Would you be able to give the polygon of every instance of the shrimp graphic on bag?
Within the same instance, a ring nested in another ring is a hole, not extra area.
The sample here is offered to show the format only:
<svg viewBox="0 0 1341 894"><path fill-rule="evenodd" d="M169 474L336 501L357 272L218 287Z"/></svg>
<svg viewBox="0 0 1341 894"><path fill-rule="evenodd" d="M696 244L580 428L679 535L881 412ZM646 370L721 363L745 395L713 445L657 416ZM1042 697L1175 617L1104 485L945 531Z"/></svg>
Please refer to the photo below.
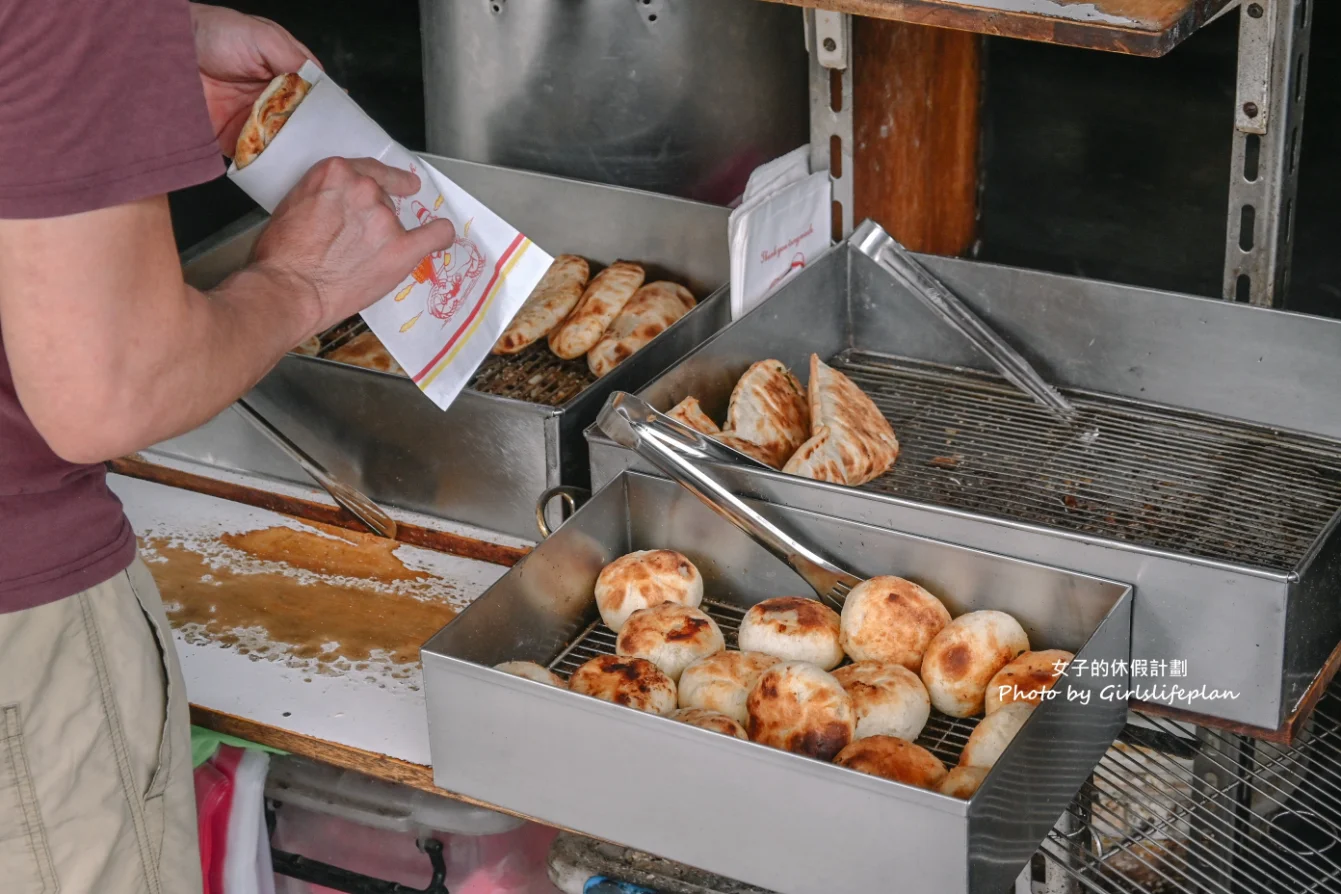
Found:
<svg viewBox="0 0 1341 894"><path fill-rule="evenodd" d="M449 319L470 295L486 269L486 259L476 244L467 238L468 224L463 233L458 233L456 240L447 251L436 253L417 266L413 274L418 282L430 281L432 285L427 301L427 308L432 316L445 321ZM421 225L438 218L419 202L412 203L412 210ZM421 270L425 278L420 280Z"/></svg>
<svg viewBox="0 0 1341 894"><path fill-rule="evenodd" d="M395 301L403 301L417 285L430 284L430 289L424 306L431 315L446 324L471 294L485 271L487 264L486 258L474 241L468 238L470 225L468 221L464 227L458 227L457 238L447 250L434 253L422 259L411 273L412 281L395 296ZM419 200L412 200L411 211L421 226L439 217ZM422 313L417 314L401 327L401 332L408 331L418 320ZM393 199L398 216L401 209L401 199ZM440 194L434 205L435 210L442 205L443 198ZM419 173L412 165L411 173Z"/></svg>

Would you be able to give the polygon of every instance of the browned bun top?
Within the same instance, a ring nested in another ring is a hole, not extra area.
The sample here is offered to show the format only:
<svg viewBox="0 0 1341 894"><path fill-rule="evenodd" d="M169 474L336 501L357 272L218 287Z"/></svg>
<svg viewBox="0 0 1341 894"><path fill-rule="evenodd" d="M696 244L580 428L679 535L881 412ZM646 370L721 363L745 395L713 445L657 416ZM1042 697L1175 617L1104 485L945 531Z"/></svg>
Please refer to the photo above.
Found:
<svg viewBox="0 0 1341 894"><path fill-rule="evenodd" d="M895 576L879 576L863 582L853 589L844 602L842 617L842 644L845 651L855 661L884 661L900 664L914 672L920 671L923 656L932 640L951 620L951 614L934 595L915 583Z"/></svg>
<svg viewBox="0 0 1341 894"><path fill-rule="evenodd" d="M700 708L722 713L743 724L748 722L747 699L762 672L781 661L777 657L760 653L733 651L723 651L692 663L683 671L678 684L680 707L685 708Z"/></svg>
<svg viewBox="0 0 1341 894"><path fill-rule="evenodd" d="M702 728L744 740L748 739L745 729L732 718L718 712L697 708L681 708L670 715L671 719Z"/></svg>
<svg viewBox="0 0 1341 894"><path fill-rule="evenodd" d="M988 685L995 674L1029 648L1027 634L1016 620L1006 613L993 610L978 610L957 617L932 639L924 656L921 674L935 709L954 717L968 717L983 711Z"/></svg>
<svg viewBox="0 0 1341 894"><path fill-rule="evenodd" d="M947 770L940 760L924 748L906 740L889 736L873 736L852 742L837 755L834 762L841 766L894 781L933 790L946 778Z"/></svg>
<svg viewBox="0 0 1341 894"><path fill-rule="evenodd" d="M667 715L676 709L676 685L652 663L643 659L604 655L591 659L575 670L569 681L569 688L575 692L651 713Z"/></svg>
<svg viewBox="0 0 1341 894"><path fill-rule="evenodd" d="M842 661L843 654L840 644L840 620L838 614L818 600L802 597L775 597L756 604L748 610L739 628L738 639L741 649L772 654L784 659L807 661L827 670L836 666Z"/></svg>
<svg viewBox="0 0 1341 894"><path fill-rule="evenodd" d="M620 654L633 655L652 651L666 643L691 645L708 644L720 638L715 622L699 609L674 603L662 603L634 613L628 620L618 637L618 647Z"/></svg>
<svg viewBox="0 0 1341 894"><path fill-rule="evenodd" d="M594 592L599 612L607 625L618 634L632 612L667 602L697 607L703 600L703 580L697 569L687 557L673 550L645 550L626 554L604 567L597 579Z"/></svg>
<svg viewBox="0 0 1341 894"><path fill-rule="evenodd" d="M850 698L833 676L815 665L799 661L783 661L764 672L747 699L748 722L747 730L752 741L827 761L849 744L855 731L855 712Z"/></svg>
<svg viewBox="0 0 1341 894"><path fill-rule="evenodd" d="M634 612L625 622L617 637L616 650L619 655L643 658L652 662L672 679L678 679L684 669L698 659L711 655L725 648L724 636L715 621L697 608L666 602Z"/></svg>
<svg viewBox="0 0 1341 894"><path fill-rule="evenodd" d="M750 612L756 615L760 623L770 626L779 634L799 633L814 630L831 630L835 628L836 615L834 611L817 600L807 597L786 596L767 599L751 607Z"/></svg>
<svg viewBox="0 0 1341 894"><path fill-rule="evenodd" d="M1001 669L990 681L985 695L985 710L989 715L1005 705L1020 701L1039 703L1042 699L1042 694L1054 686L1074 656L1071 652L1060 650L1026 651Z"/></svg>
<svg viewBox="0 0 1341 894"><path fill-rule="evenodd" d="M648 607L664 601L674 601L697 575L697 571L685 556L672 550L654 550L626 555L606 566L599 576L597 586L606 589L608 593L604 601L608 608L618 610L624 607L625 597L632 592L644 595Z"/></svg>

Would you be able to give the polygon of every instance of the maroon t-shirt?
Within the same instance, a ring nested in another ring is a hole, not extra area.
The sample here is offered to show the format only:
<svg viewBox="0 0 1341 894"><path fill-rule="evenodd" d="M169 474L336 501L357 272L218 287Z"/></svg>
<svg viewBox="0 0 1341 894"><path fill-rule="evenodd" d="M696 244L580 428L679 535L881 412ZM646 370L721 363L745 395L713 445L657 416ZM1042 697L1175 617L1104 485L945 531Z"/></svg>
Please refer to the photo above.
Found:
<svg viewBox="0 0 1341 894"><path fill-rule="evenodd" d="M203 100L187 0L0 0L0 219L24 219L59 216L109 207L203 182L222 174L223 164ZM19 610L68 596L115 576L134 557L134 538L120 505L106 485L104 467L69 464L56 456L29 422L17 398L3 344L10 337L0 319L0 613ZM72 263L77 263L78 246L70 246ZM95 281L99 271L88 268L86 276Z"/></svg>

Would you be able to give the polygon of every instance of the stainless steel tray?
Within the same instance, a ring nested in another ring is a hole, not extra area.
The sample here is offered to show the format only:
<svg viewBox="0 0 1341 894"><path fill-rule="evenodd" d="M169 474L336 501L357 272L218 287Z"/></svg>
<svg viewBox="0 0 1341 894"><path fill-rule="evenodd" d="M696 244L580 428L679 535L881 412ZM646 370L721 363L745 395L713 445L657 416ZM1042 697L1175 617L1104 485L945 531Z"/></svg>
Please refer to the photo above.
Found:
<svg viewBox="0 0 1341 894"><path fill-rule="evenodd" d="M1081 413L1073 425L1058 422L994 374L980 356L857 248L876 229L869 222L745 318L732 324L638 394L662 411L691 393L720 419L737 376L754 360L775 356L805 376L810 352L830 360L871 394L898 432L903 451L891 473L861 489L827 485L764 470L722 469L721 478L739 494L920 534L1135 584L1133 660L1182 663L1187 676L1137 679L1146 701L1274 731L1301 701L1341 637L1341 539L1337 535L1341 484L1341 323L1205 299L941 258L922 261L1074 401ZM596 486L629 467L651 469L596 431L588 431ZM1180 697L1176 690L1231 692L1238 697L1207 701Z"/></svg>
<svg viewBox="0 0 1341 894"><path fill-rule="evenodd" d="M491 668L502 660L534 659L565 675L593 655L613 652L614 635L600 624L591 592L602 565L633 549L674 548L690 557L704 574L707 610L716 617L731 644L744 609L766 597L809 592L793 571L678 485L630 471L619 476L425 646L422 653L435 783L445 789L785 894L886 890L894 879L904 891L1001 892L1018 875L1122 728L1128 712L1125 699L1104 697L1104 686L1126 687L1126 675L1069 674L1058 685L1089 696L1048 701L1037 710L970 802L953 799L513 677ZM945 600L952 613L991 607L1015 614L1037 648L1067 648L1088 662L1125 660L1129 652L1130 587L891 530L771 505L762 510L799 538L862 574L897 573L917 581ZM953 766L974 722L934 715L919 742Z"/></svg>
<svg viewBox="0 0 1341 894"><path fill-rule="evenodd" d="M557 484L586 485L589 467L583 433L610 391L636 389L729 322L727 209L641 192L429 156L424 157L552 253L573 252L602 265L624 258L645 264L651 277L668 277L684 283L701 300L697 307L642 350L595 383L561 395L523 387L527 381L555 381L563 364L542 348L512 359L490 358L477 375L478 390L467 389L446 413L433 406L408 379L304 356L288 355L248 398L314 458L374 500L533 539L535 498ZM160 453L299 482L303 474L251 431L230 410L198 430L156 447ZM187 279L198 287L209 288L245 263L264 220L253 217L184 256ZM501 363L508 364L510 376L498 376Z"/></svg>

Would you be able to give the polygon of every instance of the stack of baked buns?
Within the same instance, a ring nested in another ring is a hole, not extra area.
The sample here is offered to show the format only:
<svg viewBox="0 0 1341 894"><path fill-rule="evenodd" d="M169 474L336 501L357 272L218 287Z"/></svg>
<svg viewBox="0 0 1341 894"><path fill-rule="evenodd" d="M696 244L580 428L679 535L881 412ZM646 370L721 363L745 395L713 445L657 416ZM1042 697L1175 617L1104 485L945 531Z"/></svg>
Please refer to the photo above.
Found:
<svg viewBox="0 0 1341 894"><path fill-rule="evenodd" d="M552 354L570 361L585 356L590 371L599 378L631 356L695 307L694 296L680 284L664 281L645 283L646 273L640 265L624 261L615 262L589 279L591 266L580 256L566 254L558 256L495 345L493 353L503 355L519 353L544 337Z"/></svg>
<svg viewBox="0 0 1341 894"><path fill-rule="evenodd" d="M940 600L918 584L895 576L872 577L852 590L839 614L814 598L789 596L767 599L750 607L739 626L737 650L730 650L717 623L702 610L703 576L687 557L670 549L632 552L605 566L597 579L594 596L603 622L616 634L616 654L597 657L580 666L566 683L548 669L526 661L500 664L500 670L718 732L960 798L969 799L1074 656L1062 650L1032 651L1025 629L1008 613L991 610L970 611L954 618ZM981 716L953 769L916 742L934 710L957 719Z"/></svg>
<svg viewBox="0 0 1341 894"><path fill-rule="evenodd" d="M777 359L762 360L750 366L737 382L731 395L724 426L719 426L703 409L697 397L687 397L668 412L670 417L776 470L817 480L853 486L864 484L884 474L896 461L900 446L894 431L873 401L850 379L811 354L808 389Z"/></svg>

